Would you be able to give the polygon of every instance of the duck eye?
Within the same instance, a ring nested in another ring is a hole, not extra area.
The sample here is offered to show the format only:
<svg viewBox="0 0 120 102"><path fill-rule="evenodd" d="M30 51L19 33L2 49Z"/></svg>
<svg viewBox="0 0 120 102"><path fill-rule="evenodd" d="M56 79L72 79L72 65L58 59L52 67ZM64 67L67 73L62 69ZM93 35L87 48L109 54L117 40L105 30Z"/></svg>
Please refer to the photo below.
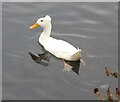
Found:
<svg viewBox="0 0 120 102"><path fill-rule="evenodd" d="M40 21L43 22L43 20Z"/></svg>

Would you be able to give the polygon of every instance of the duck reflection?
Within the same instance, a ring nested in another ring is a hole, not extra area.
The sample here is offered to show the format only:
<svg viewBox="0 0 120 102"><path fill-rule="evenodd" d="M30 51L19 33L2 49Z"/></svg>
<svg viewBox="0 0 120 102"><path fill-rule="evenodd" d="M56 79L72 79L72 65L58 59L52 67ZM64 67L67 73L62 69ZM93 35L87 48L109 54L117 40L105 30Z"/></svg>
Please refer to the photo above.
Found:
<svg viewBox="0 0 120 102"><path fill-rule="evenodd" d="M72 71L79 75L80 64L80 60L76 60L78 61L66 61L66 63L68 63L71 67L72 65Z"/></svg>
<svg viewBox="0 0 120 102"><path fill-rule="evenodd" d="M50 65L49 64L49 57L47 52L41 54L35 55L34 53L30 52L29 53L30 57L31 55L32 60L39 64L46 66Z"/></svg>
<svg viewBox="0 0 120 102"><path fill-rule="evenodd" d="M46 51L47 52L45 52L41 54L39 54L37 55L31 52L29 52L30 57L31 55L32 60L39 64L46 66L48 66L50 61L50 58L51 54L50 53ZM65 59L65 62L71 66L72 66L72 71L79 75L80 64L80 60L74 61L66 61Z"/></svg>

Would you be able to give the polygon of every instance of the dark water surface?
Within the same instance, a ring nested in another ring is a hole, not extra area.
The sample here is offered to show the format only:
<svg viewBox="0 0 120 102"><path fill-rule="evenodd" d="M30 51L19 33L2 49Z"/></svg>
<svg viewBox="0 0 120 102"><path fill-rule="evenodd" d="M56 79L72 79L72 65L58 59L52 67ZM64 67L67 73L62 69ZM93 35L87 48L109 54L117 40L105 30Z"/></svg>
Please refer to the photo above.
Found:
<svg viewBox="0 0 120 102"><path fill-rule="evenodd" d="M113 78L106 78L104 71L105 66L111 67L114 71L118 70L118 14L117 16L118 7L117 3L34 3L30 3L3 3L3 17L2 21L3 21L2 27L3 33L2 37L3 65L3 99L27 99L31 100L35 99L39 100L40 99L48 99L52 100L53 99L58 100L56 99L75 100L97 100L93 94L93 88L98 87L103 94L109 85L110 85L113 91L117 86L117 79ZM63 39L82 49L82 56L86 63L86 66L80 65L80 75L78 75L72 71L68 72L63 72L63 62L53 57L50 58L50 62L48 66L44 66L40 64L35 63L31 58L28 52L33 52L36 54L43 53L42 47L38 43L38 38L42 30L41 28L34 29L29 31L29 26L33 24L39 17L45 16L46 15L50 15L52 18L53 29L52 32L52 36L58 38Z"/></svg>

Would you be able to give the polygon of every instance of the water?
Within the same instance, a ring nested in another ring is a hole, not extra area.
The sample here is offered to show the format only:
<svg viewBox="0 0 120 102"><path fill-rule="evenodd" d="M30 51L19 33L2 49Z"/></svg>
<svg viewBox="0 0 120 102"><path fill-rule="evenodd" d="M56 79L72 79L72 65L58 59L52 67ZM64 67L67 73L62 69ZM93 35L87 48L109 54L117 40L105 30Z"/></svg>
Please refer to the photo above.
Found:
<svg viewBox="0 0 120 102"><path fill-rule="evenodd" d="M118 29L117 11L118 7L117 3L34 3L30 3L3 3L3 20L2 28L3 32L2 39L2 48L3 54L2 52L3 70L3 99L26 99L32 100L36 99L37 100L42 99L56 100L60 99L69 100L97 100L93 94L93 88L98 87L103 94L109 85L110 85L113 91L118 85L118 80L114 78L106 78L104 71L104 67L111 67L114 72L118 70ZM51 36L65 40L82 49L82 58L85 60L86 64L85 66L81 65L79 70L80 75L78 75L71 70L70 72L63 72L63 62L53 57L50 58L50 62L48 66L44 66L40 64L38 64L33 61L28 53L33 52L36 54L43 53L42 47L38 43L38 38L42 29L40 28L29 30L29 26L30 26L40 17L42 17L46 15L51 15L52 19L53 28Z"/></svg>

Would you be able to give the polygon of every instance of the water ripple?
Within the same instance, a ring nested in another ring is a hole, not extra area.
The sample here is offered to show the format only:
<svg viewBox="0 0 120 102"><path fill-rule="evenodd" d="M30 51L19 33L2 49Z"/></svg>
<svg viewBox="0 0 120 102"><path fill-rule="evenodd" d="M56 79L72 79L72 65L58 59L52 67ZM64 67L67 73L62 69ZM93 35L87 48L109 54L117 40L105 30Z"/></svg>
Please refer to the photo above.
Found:
<svg viewBox="0 0 120 102"><path fill-rule="evenodd" d="M89 36L81 34L66 34L68 33L65 34L61 33L63 34L58 33L60 34L54 33L53 34L53 35L62 36L66 36L77 37L89 39L95 38L99 38L100 37L90 36Z"/></svg>
<svg viewBox="0 0 120 102"><path fill-rule="evenodd" d="M105 58L113 58L113 56L107 55L86 55L86 57L91 58L100 58L98 59Z"/></svg>

